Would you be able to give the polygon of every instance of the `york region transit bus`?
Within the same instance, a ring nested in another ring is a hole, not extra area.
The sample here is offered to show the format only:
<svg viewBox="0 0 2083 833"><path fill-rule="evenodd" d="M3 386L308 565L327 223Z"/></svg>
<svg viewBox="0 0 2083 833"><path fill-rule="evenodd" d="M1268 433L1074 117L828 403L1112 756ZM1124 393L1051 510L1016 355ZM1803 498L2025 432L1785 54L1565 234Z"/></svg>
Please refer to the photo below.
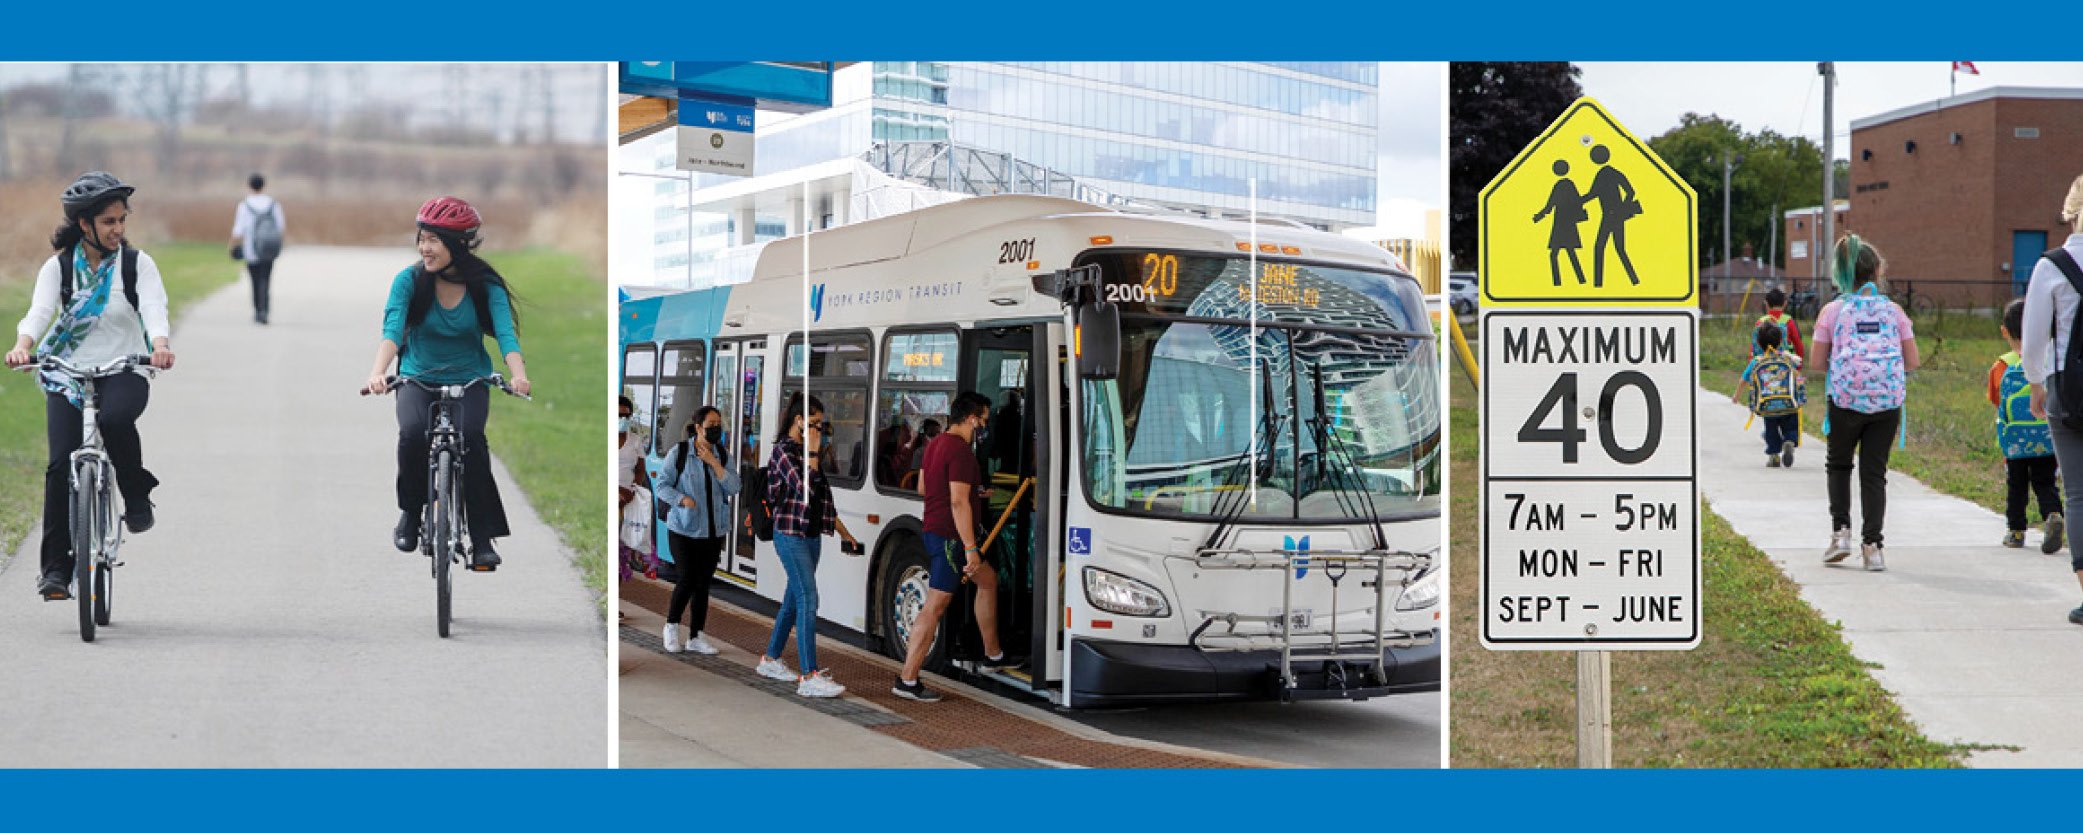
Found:
<svg viewBox="0 0 2083 833"><path fill-rule="evenodd" d="M704 403L723 411L731 464L746 472L767 462L786 398L807 383L830 423L825 466L841 521L867 545L866 556L841 556L830 543L817 571L822 616L899 659L928 586L918 481L925 442L941 430L956 393L975 390L994 404L975 449L990 491L979 540L998 575L1003 643L1026 664L990 677L1071 709L1236 699L1354 699L1439 689L1441 416L1438 343L1418 284L1385 249L1296 225L1123 212L1050 196L984 196L777 241L764 247L750 282L626 301L619 308L623 390L635 403L634 432L654 473ZM778 601L786 581L771 546L749 533L741 494L717 578ZM966 584L937 634L929 668L973 674L982 655Z"/></svg>

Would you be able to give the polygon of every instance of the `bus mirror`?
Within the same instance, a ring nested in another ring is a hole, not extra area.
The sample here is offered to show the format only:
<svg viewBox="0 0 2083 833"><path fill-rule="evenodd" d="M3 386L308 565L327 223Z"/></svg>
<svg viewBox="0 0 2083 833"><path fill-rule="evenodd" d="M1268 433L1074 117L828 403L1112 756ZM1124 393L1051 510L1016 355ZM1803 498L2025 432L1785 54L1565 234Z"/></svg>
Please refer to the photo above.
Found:
<svg viewBox="0 0 2083 833"><path fill-rule="evenodd" d="M1121 358L1121 329L1118 308L1113 304L1101 302L1088 302L1078 306L1074 334L1074 349L1080 378L1088 380L1109 380L1118 377Z"/></svg>

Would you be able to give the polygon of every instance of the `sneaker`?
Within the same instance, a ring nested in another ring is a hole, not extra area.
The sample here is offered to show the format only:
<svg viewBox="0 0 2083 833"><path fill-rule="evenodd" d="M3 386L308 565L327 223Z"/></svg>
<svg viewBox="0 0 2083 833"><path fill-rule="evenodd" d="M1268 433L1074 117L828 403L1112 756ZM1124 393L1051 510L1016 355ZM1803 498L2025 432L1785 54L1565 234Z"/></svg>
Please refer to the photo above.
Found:
<svg viewBox="0 0 2083 833"><path fill-rule="evenodd" d="M42 577L37 590L39 596L48 601L61 601L70 599L68 577L63 573L46 573Z"/></svg>
<svg viewBox="0 0 2083 833"><path fill-rule="evenodd" d="M828 671L820 670L800 677L796 692L797 696L813 698L834 698L844 693L846 689L843 685L836 683L830 676Z"/></svg>
<svg viewBox="0 0 2083 833"><path fill-rule="evenodd" d="M1768 453L1766 456L1767 460L1766 467L1771 468L1778 468L1782 466L1780 456Z"/></svg>
<svg viewBox="0 0 2083 833"><path fill-rule="evenodd" d="M987 673L1003 671L1020 667L1022 662L1013 658L1008 653L997 658L987 658L978 663L978 671Z"/></svg>
<svg viewBox="0 0 2083 833"><path fill-rule="evenodd" d="M2002 546L2009 548L2023 548L2025 541L2025 533L2021 530L2008 530L2002 540Z"/></svg>
<svg viewBox="0 0 2083 833"><path fill-rule="evenodd" d="M2068 615L2068 621L2074 624L2083 625L2083 604L2078 607L2070 611Z"/></svg>
<svg viewBox="0 0 2083 833"><path fill-rule="evenodd" d="M663 626L662 634L663 650L668 653L682 653L685 649L681 637L679 624L668 623Z"/></svg>
<svg viewBox="0 0 2083 833"><path fill-rule="evenodd" d="M503 561L489 541L473 545L472 551L472 570L486 572L495 571Z"/></svg>
<svg viewBox="0 0 2083 833"><path fill-rule="evenodd" d="M1835 564L1852 555L1851 532L1850 528L1838 529L1832 533L1830 543L1824 555L1824 562Z"/></svg>
<svg viewBox="0 0 2083 833"><path fill-rule="evenodd" d="M126 506L126 512L123 518L126 528L133 534L140 534L149 530L155 525L155 519L152 503L148 500L142 500L137 503Z"/></svg>
<svg viewBox="0 0 2083 833"><path fill-rule="evenodd" d="M400 519L394 530L394 545L400 552L412 552L420 547L420 520L417 512L406 511L401 513Z"/></svg>
<svg viewBox="0 0 2083 833"><path fill-rule="evenodd" d="M1862 559L1865 570L1873 572L1885 571L1882 545L1875 543L1862 544Z"/></svg>
<svg viewBox="0 0 2083 833"><path fill-rule="evenodd" d="M719 650L706 640L703 634L696 632L685 643L685 650L701 655L710 656L718 654Z"/></svg>
<svg viewBox="0 0 2083 833"><path fill-rule="evenodd" d="M925 703L939 702L942 698L940 694L926 687L920 681L905 682L900 677L892 688L892 693L898 697Z"/></svg>
<svg viewBox="0 0 2083 833"><path fill-rule="evenodd" d="M755 669L759 675L772 679L784 681L797 681L799 677L777 659L762 657Z"/></svg>
<svg viewBox="0 0 2083 833"><path fill-rule="evenodd" d="M2058 513L2047 516L2044 522L2044 537L2041 547L2042 552L2046 554L2054 554L2061 550L2065 542L2065 523L2063 515Z"/></svg>
<svg viewBox="0 0 2083 833"><path fill-rule="evenodd" d="M1789 468L1793 466L1795 458L1795 446L1791 444L1787 444L1784 448L1780 456L1781 461L1783 466Z"/></svg>

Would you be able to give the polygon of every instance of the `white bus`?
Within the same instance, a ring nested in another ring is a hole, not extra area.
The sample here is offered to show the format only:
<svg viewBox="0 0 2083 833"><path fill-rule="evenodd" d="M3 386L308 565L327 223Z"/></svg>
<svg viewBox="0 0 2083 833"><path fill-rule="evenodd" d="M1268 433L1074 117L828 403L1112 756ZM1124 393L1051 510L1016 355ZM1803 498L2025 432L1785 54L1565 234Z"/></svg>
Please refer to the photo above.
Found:
<svg viewBox="0 0 2083 833"><path fill-rule="evenodd" d="M765 465L785 398L807 380L832 425L827 467L840 519L868 546L866 557L845 557L829 542L817 573L823 619L855 631L888 656L899 657L928 584L916 477L922 449L959 391L976 391L994 402L989 429L976 444L992 493L983 523L999 583L1002 637L1027 664L994 678L1070 708L1235 699L1360 698L1439 689L1441 416L1437 340L1417 283L1385 249L1299 226L1126 213L1050 196L981 197L773 242L763 250L750 283L627 301L620 308L624 393L635 402L635 431L655 472L701 404L722 409L735 467ZM743 495L717 577L773 600L785 582L771 546L747 533ZM968 674L982 653L966 598L958 598L938 638L929 668ZM811 317L809 350L802 343L806 302Z"/></svg>

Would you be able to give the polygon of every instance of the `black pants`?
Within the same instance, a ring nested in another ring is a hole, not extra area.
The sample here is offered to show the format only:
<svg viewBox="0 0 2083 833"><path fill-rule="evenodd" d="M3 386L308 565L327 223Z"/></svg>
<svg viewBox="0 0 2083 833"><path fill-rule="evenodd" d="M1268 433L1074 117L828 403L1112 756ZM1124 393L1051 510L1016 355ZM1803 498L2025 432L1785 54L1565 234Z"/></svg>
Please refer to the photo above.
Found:
<svg viewBox="0 0 2083 833"><path fill-rule="evenodd" d="M44 573L70 573L74 563L70 548L69 505L70 455L83 444L82 411L61 395L46 393L46 417L49 458L46 474L41 563ZM142 465L141 440L135 424L149 402L149 382L138 374L128 373L100 380L98 423L104 446L116 471L118 488L127 505L142 505L158 482Z"/></svg>
<svg viewBox="0 0 2083 833"><path fill-rule="evenodd" d="M269 291L274 261L249 261L246 266L252 285L254 311L260 316L265 316L270 312Z"/></svg>
<svg viewBox="0 0 2083 833"><path fill-rule="evenodd" d="M1828 410L1829 427L1826 465L1830 510L1834 530L1850 528L1850 483L1855 454L1859 473L1862 516L1861 538L1864 543L1883 544L1882 530L1886 508L1886 470L1901 419L1900 408L1869 414L1839 407L1832 402Z"/></svg>
<svg viewBox="0 0 2083 833"><path fill-rule="evenodd" d="M488 389L481 384L470 388L464 398L453 404L452 416L465 441L463 489L466 519L474 544L480 545L509 534L508 523L492 472L484 431L488 417ZM420 513L428 499L431 408L438 396L412 383L397 388L397 420L399 425L397 490L398 506L404 512Z"/></svg>
<svg viewBox="0 0 2083 833"><path fill-rule="evenodd" d="M724 538L693 538L670 532L668 536L676 570L676 583L670 598L667 623L680 624L684 612L688 615L687 627L690 633L700 633L705 629L712 577L719 564Z"/></svg>
<svg viewBox="0 0 2083 833"><path fill-rule="evenodd" d="M2036 496L2042 518L2063 512L2061 498L2056 485L2057 462L2053 455L2006 460L2007 481L2006 514L2009 530L2022 531L2028 526L2028 486L2032 496Z"/></svg>

